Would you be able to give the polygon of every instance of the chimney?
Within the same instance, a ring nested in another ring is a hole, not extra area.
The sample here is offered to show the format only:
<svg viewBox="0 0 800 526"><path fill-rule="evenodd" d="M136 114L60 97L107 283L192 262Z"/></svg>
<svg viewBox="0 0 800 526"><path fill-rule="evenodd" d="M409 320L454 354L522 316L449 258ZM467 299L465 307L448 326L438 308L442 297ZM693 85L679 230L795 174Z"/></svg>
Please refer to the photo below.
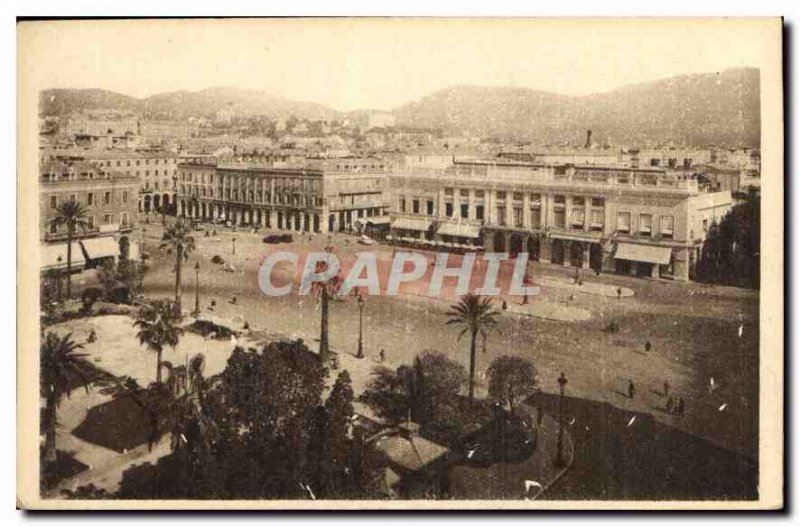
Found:
<svg viewBox="0 0 800 526"><path fill-rule="evenodd" d="M586 140L584 147L585 148L587 149L591 147L592 141L591 143L592 131L587 129Z"/></svg>

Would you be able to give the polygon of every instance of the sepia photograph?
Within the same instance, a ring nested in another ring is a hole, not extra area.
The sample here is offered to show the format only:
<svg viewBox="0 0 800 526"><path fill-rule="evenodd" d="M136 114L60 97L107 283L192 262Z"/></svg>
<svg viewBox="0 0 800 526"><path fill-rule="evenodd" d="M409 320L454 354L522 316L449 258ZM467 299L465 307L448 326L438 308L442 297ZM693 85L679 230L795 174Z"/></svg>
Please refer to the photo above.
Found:
<svg viewBox="0 0 800 526"><path fill-rule="evenodd" d="M779 18L180 18L18 20L18 490L18 507L34 509L780 509L784 503L783 358L783 21Z"/></svg>

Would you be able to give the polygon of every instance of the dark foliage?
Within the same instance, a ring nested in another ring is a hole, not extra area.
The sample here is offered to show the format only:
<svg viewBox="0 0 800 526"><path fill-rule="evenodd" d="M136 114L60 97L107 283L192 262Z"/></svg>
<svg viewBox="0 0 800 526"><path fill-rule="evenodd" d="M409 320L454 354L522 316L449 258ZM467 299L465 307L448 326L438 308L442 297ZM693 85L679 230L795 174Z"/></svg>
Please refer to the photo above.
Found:
<svg viewBox="0 0 800 526"><path fill-rule="evenodd" d="M759 288L760 276L760 194L756 189L750 188L745 201L734 206L730 213L723 218L719 224L712 224L709 228L707 239L703 247L701 256L696 266L696 279L703 282L754 288Z"/></svg>

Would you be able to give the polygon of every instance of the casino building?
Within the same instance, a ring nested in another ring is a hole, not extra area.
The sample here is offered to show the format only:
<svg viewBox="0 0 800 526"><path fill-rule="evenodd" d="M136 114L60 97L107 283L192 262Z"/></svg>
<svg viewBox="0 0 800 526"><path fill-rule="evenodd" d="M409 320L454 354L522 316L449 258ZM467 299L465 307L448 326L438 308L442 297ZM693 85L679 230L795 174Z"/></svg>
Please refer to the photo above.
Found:
<svg viewBox="0 0 800 526"><path fill-rule="evenodd" d="M636 168L616 166L535 164L495 160L456 161L446 169L411 168L391 174L389 184L391 228L390 237L393 242L421 247L518 253L528 251L530 259L571 267L684 280L689 280L708 228L731 209L732 199L729 191L709 192L690 176L659 168Z"/></svg>

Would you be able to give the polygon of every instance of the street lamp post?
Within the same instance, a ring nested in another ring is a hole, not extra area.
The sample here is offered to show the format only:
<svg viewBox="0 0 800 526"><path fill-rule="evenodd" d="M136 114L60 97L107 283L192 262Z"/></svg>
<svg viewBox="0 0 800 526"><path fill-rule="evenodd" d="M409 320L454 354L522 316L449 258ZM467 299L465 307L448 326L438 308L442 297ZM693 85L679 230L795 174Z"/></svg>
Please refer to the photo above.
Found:
<svg viewBox="0 0 800 526"><path fill-rule="evenodd" d="M193 314L196 317L198 317L200 313L199 302L199 277L200 265L198 260L195 265L196 278L195 303L195 308Z"/></svg>
<svg viewBox="0 0 800 526"><path fill-rule="evenodd" d="M562 372L557 380L559 387L559 423L557 443L557 454L555 464L558 467L564 466L565 462L563 456L563 408L564 390L567 383L567 379L564 373Z"/></svg>
<svg viewBox="0 0 800 526"><path fill-rule="evenodd" d="M145 248L145 241L146 227L142 226L142 238L140 252L140 257L143 261L144 260Z"/></svg>
<svg viewBox="0 0 800 526"><path fill-rule="evenodd" d="M359 311L359 334L358 345L357 358L364 358L363 335L363 318L365 305L365 301L360 293L357 300Z"/></svg>
<svg viewBox="0 0 800 526"><path fill-rule="evenodd" d="M235 255L236 253L236 238L234 237L232 237L232 255Z"/></svg>

